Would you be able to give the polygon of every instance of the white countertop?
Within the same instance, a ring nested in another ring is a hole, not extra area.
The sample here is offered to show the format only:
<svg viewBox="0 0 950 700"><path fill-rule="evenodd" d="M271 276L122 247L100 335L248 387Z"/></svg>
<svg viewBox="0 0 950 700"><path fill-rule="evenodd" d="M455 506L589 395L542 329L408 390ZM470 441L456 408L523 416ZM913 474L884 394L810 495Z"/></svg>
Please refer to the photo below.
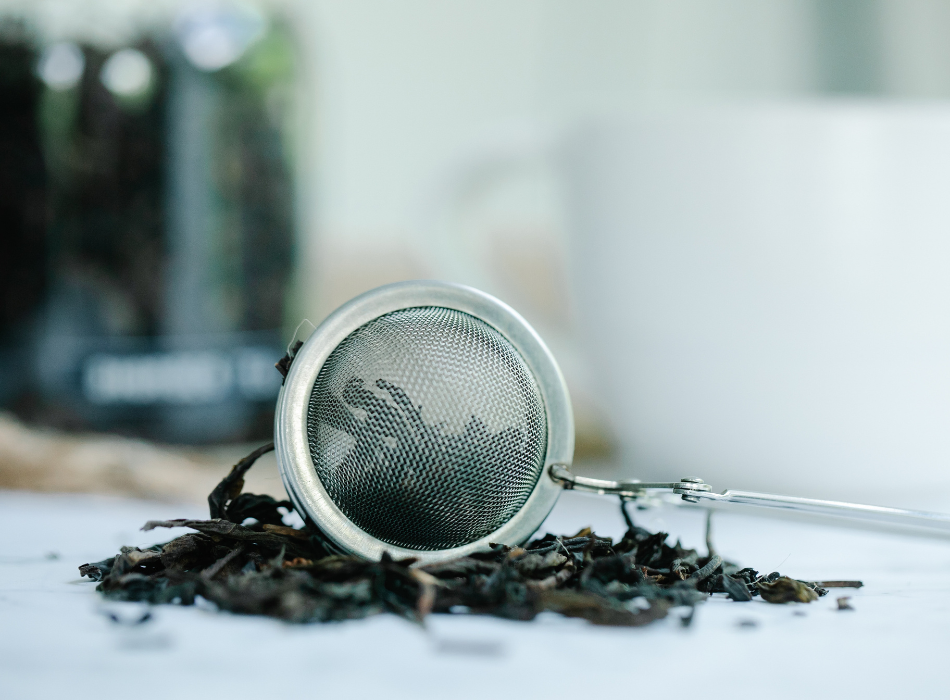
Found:
<svg viewBox="0 0 950 700"><path fill-rule="evenodd" d="M532 623L464 616L431 616L424 629L391 615L344 623L296 626L275 621L218 613L209 607L153 607L151 622L133 626L113 623L104 612L137 620L144 606L103 601L78 574L78 565L115 555L120 545L148 545L180 533L139 532L146 519L206 516L198 507L103 497L0 492L0 698L131 697L138 698L384 698L613 697L766 698L950 697L950 542L864 532L729 513L717 513L714 528L716 549L727 558L765 573L774 570L802 579L862 579L863 590L836 589L812 605L771 605L761 601L734 603L717 596L698 607L691 627L683 629L676 615L644 628L603 628L545 613ZM619 536L623 529L615 499L566 492L543 529L566 534L590 524L599 534ZM703 516L697 511L669 507L637 514L639 525L665 529L688 546L703 548ZM837 611L836 597L850 595L854 611Z"/></svg>

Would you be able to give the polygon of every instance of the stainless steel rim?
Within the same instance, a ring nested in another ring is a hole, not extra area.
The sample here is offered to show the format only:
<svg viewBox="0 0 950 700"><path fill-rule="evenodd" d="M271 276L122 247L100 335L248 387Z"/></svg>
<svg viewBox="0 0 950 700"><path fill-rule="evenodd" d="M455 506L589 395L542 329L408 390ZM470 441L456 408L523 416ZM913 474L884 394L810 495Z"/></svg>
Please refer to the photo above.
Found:
<svg viewBox="0 0 950 700"><path fill-rule="evenodd" d="M525 320L506 304L478 290L460 285L428 280L396 283L377 288L355 298L332 313L313 333L296 356L278 398L275 421L275 447L279 469L289 496L299 510L310 518L336 546L343 550L371 559L377 559L385 552L394 558L415 557L421 564L451 559L486 549L491 542L514 546L522 543L535 532L552 508L563 486L549 475L551 465L571 465L574 447L574 427L570 399L563 376L548 348ZM504 525L486 537L457 548L435 551L423 551L393 546L377 539L352 523L332 501L318 478L311 458L307 436L307 414L312 387L328 356L353 331L380 316L397 310L422 306L438 306L467 313L491 325L506 338L522 356L537 381L545 407L548 431L544 470L523 508Z"/></svg>

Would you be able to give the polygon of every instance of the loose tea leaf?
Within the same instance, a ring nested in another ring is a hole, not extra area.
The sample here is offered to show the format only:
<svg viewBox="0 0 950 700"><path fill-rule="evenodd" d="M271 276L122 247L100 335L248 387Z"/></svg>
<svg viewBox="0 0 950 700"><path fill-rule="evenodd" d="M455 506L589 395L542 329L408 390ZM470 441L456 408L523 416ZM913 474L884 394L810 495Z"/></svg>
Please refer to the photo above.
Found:
<svg viewBox="0 0 950 700"><path fill-rule="evenodd" d="M236 520L236 514L229 514L228 508L232 501L238 498L244 486L244 475L262 455L274 450L273 441L259 448L239 461L232 469L230 473L214 488L208 498L211 519L229 518L242 522L245 516L240 519Z"/></svg>
<svg viewBox="0 0 950 700"><path fill-rule="evenodd" d="M752 600L752 595L747 584L740 580L724 574L722 580L722 584L725 591L729 598L735 601L742 602L747 602Z"/></svg>
<svg viewBox="0 0 950 700"><path fill-rule="evenodd" d="M860 582L802 582L774 573L764 576L750 568L741 569L713 552L707 522L707 555L669 542L669 535L636 526L621 499L627 531L617 543L586 528L571 536L544 535L516 548L493 544L489 551L436 564L414 567L415 559L394 560L385 555L378 562L332 553L324 546L324 536L309 523L301 530L283 525L283 515L294 509L290 502L242 492L245 474L259 457L274 448L270 443L239 461L209 496L209 520L184 519L147 522L142 530L183 527L196 531L146 549L124 547L117 556L80 567L80 574L98 582L97 588L107 599L190 605L199 596L230 612L274 617L292 622L337 621L390 612L420 623L428 614L467 612L529 621L544 611L585 619L596 625L641 626L665 617L673 606L693 607L713 594L724 594L734 601L749 601L759 595L768 602L809 602L826 593L825 587L860 586ZM678 619L686 626L693 620L692 610Z"/></svg>
<svg viewBox="0 0 950 700"><path fill-rule="evenodd" d="M762 581L757 584L762 598L768 602L777 604L793 602L809 603L818 599L819 594L804 582L781 576L772 581Z"/></svg>

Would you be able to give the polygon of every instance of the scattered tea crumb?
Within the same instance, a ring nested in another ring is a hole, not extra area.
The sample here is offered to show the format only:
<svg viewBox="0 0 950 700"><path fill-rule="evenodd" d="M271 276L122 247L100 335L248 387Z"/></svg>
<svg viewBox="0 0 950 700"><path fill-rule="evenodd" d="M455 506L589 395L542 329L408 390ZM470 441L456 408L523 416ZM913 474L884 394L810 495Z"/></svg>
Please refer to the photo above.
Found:
<svg viewBox="0 0 950 700"><path fill-rule="evenodd" d="M842 611L852 611L855 609L850 605L851 597L849 596L845 596L843 597L839 597L836 599L837 605L837 610Z"/></svg>

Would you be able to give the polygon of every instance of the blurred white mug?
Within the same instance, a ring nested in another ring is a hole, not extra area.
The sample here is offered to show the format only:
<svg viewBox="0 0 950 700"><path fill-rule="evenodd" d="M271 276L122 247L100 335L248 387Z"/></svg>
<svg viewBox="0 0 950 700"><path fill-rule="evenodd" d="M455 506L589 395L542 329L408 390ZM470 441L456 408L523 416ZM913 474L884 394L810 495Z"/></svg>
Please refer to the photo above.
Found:
<svg viewBox="0 0 950 700"><path fill-rule="evenodd" d="M625 473L647 480L698 475L714 486L930 508L950 508L950 190L950 105L817 102L651 112L582 130L561 144L571 216L573 277L587 349L623 452Z"/></svg>

